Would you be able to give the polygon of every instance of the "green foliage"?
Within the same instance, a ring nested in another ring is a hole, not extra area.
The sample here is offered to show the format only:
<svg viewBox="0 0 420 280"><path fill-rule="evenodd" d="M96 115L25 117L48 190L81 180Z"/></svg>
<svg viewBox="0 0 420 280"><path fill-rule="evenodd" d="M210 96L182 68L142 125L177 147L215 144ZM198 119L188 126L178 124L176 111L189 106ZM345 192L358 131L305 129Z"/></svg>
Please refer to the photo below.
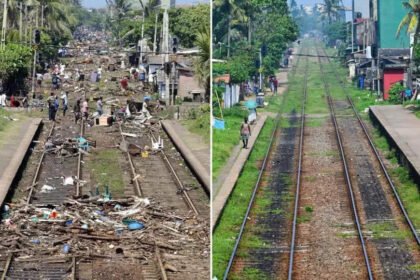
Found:
<svg viewBox="0 0 420 280"><path fill-rule="evenodd" d="M233 59L228 62L228 71L231 77L231 82L234 83L240 83L246 81L249 77L252 72L253 68L253 66L250 57L245 55L241 55L243 56L236 56L232 58Z"/></svg>
<svg viewBox="0 0 420 280"><path fill-rule="evenodd" d="M215 77L228 73L228 64L226 63L219 63L217 62L212 64L213 68L212 73L213 71L213 76Z"/></svg>
<svg viewBox="0 0 420 280"><path fill-rule="evenodd" d="M329 45L335 45L336 40L346 41L347 32L347 28L346 23L340 22L334 22L334 23L327 25L326 26L324 30L325 35L329 36L328 37L328 41Z"/></svg>
<svg viewBox="0 0 420 280"><path fill-rule="evenodd" d="M100 30L104 28L106 23L106 10L104 9L97 9L87 10L82 8L78 8L75 12L79 24L83 24L83 26L89 27L98 30Z"/></svg>
<svg viewBox="0 0 420 280"><path fill-rule="evenodd" d="M258 58L258 51L263 44L267 46L268 54L264 59L263 68L263 74L268 75L273 74L278 68L282 53L287 48L287 44L297 38L298 33L298 29L296 24L290 16L286 0L255 0L247 2L221 0L213 2L213 34L215 41L225 43L220 47L215 47L213 54L216 57L223 58L227 56L227 47L230 43L230 54L234 59L236 56L247 57L246 62L252 62L250 66L251 69L247 69L248 75L257 73L257 69L253 62ZM243 81L242 74L245 73L240 73L241 80Z"/></svg>
<svg viewBox="0 0 420 280"><path fill-rule="evenodd" d="M17 75L22 76L26 75L31 62L32 52L30 48L25 46L11 43L12 44L7 44L4 50L0 50L0 77L2 77L3 81L16 77Z"/></svg>
<svg viewBox="0 0 420 280"><path fill-rule="evenodd" d="M393 85L392 85L389 91L389 100L387 100L391 103L397 104L401 103L401 98L400 93L405 90L404 86L398 83L397 83Z"/></svg>
<svg viewBox="0 0 420 280"><path fill-rule="evenodd" d="M210 6L207 4L202 4L191 7L185 8L176 8L169 10L169 24L170 32L174 35L179 38L179 44L184 47L189 48L193 47L195 42L198 31L204 28L209 30L210 22Z"/></svg>

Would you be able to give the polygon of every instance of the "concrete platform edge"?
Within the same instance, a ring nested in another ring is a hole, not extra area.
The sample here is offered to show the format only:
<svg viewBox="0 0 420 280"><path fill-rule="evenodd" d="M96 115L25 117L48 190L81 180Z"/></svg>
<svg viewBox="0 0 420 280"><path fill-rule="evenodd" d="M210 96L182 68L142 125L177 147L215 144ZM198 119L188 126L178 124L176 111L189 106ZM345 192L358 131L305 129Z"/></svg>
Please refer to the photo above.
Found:
<svg viewBox="0 0 420 280"><path fill-rule="evenodd" d="M184 158L197 176L199 180L203 185L208 193L210 193L210 171L205 168L194 154L193 152L184 142L179 136L168 121L161 121L163 129L166 131L178 150L179 150Z"/></svg>
<svg viewBox="0 0 420 280"><path fill-rule="evenodd" d="M415 176L419 181L420 177L420 167L415 164L415 159L410 153L404 150L410 149L404 141L397 137L400 135L387 123L386 119L383 114L378 108L377 106L371 106L370 111L371 117L375 119L373 120L377 123L390 139L398 150L408 163L412 170L412 171L416 173Z"/></svg>
<svg viewBox="0 0 420 280"><path fill-rule="evenodd" d="M2 205L13 182L22 163L22 162L26 155L29 147L32 142L35 135L38 130L42 120L41 118L36 118L31 121L30 127L27 131L25 135L21 140L16 150L17 152L16 154L10 162L8 166L4 172L2 178L0 178L0 205Z"/></svg>

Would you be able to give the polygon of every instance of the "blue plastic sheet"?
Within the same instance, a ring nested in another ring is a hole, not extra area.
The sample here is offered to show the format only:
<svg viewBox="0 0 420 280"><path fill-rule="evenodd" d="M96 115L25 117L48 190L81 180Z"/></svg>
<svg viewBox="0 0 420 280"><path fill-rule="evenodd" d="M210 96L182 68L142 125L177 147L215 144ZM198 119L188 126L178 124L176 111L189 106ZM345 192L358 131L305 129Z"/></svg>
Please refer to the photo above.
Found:
<svg viewBox="0 0 420 280"><path fill-rule="evenodd" d="M214 118L213 121L213 127L217 129L224 130L225 128L225 121L221 119Z"/></svg>

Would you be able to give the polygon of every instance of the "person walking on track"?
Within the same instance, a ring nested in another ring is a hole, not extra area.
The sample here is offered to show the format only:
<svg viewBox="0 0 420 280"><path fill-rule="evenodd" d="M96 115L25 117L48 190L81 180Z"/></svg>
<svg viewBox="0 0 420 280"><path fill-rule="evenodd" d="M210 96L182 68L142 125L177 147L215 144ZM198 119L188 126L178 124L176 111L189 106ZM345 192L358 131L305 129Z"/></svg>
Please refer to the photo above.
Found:
<svg viewBox="0 0 420 280"><path fill-rule="evenodd" d="M248 149L248 142L249 138L251 135L251 128L248 122L248 118L246 116L244 119L244 123L242 123L240 130L242 140L243 144L243 148Z"/></svg>

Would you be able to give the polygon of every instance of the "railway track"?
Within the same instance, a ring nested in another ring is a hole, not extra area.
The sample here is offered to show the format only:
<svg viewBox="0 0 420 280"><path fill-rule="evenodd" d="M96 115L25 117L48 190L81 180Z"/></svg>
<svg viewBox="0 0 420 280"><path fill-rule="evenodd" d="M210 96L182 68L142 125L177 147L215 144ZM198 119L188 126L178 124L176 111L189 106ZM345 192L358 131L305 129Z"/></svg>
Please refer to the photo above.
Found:
<svg viewBox="0 0 420 280"><path fill-rule="evenodd" d="M345 85L345 81L341 77L337 77L342 85L342 89L351 108L368 142L371 149L374 154L375 158L380 166L383 173L395 199L403 217L407 224L414 239L418 246L420 246L420 238L418 233L412 222L393 182L384 162L381 157L366 126L354 104L352 99L348 93ZM325 56L330 64L332 62L329 56Z"/></svg>
<svg viewBox="0 0 420 280"><path fill-rule="evenodd" d="M26 203L36 205L59 205L68 198L80 195L80 183L82 172L81 165L83 154L79 151L77 159L73 156L67 157L58 157L54 154L48 152L44 148L36 169L29 192L26 198ZM49 131L47 138L51 138L55 141L63 141L68 138L74 138L84 135L84 121L82 120L76 132L71 119L67 117L63 119L60 125L53 123ZM63 184L63 179L66 177L77 177L75 186L67 186ZM41 188L45 185L53 187L52 189L44 192Z"/></svg>
<svg viewBox="0 0 420 280"><path fill-rule="evenodd" d="M1 280L37 280L41 279L58 280L71 279L76 280L107 279L124 279L128 272L123 272L118 276L118 272L112 271L116 263L124 261L118 258L112 259L106 259L94 257L68 256L69 257L58 256L51 258L28 260L16 258L12 255L8 256L0 260L0 270ZM130 275L131 279L158 280L167 280L168 278L164 265L161 252L157 246L155 248L155 259L153 263L142 264L139 260L131 260L123 262L126 271L132 271ZM103 275L110 270L110 275Z"/></svg>
<svg viewBox="0 0 420 280"><path fill-rule="evenodd" d="M269 163L270 155L280 128L281 112L276 117L275 126L271 135L268 147L266 151L254 189L241 225L226 269L223 276L224 280L229 278L234 266L240 267L238 269L256 268L268 274L276 273L276 261L270 257L279 254L290 249L291 256L295 248L294 237L289 248L277 243L281 236L285 237L287 234L284 230L276 227L277 223L283 223L285 218L283 215L276 214L273 220L267 222L273 222L273 228L266 228L263 238L265 242L273 241L268 248L261 248L254 252L258 259L250 257L247 261L246 257L242 257L238 260L238 253L248 220L256 200L257 192L261 184L263 176ZM298 118L294 112L290 117L291 127L282 129L285 133L280 137L282 140L279 144L272 160L280 166L276 167L277 180L275 188L280 192L272 195L276 198L275 205L282 204L281 200L282 192L287 192L288 184L287 178L294 173L293 169L295 149L296 124L298 126ZM307 93L306 84L305 84L302 96L302 109L300 121L301 128L299 133L301 137L298 147L303 147L304 120L305 116L304 112ZM301 64L300 56L298 56L296 63L292 69L292 74L295 75L297 70ZM304 66L305 83L307 79L308 58ZM297 202L294 209L298 209ZM296 218L294 218L294 223L296 227ZM300 159L303 154L299 153ZM301 159L298 164L301 165ZM295 226L293 231L295 234Z"/></svg>
<svg viewBox="0 0 420 280"><path fill-rule="evenodd" d="M188 168L181 155L176 151L174 146L167 135L160 129L155 132L150 129L142 129L138 127L124 127L128 131L138 134L139 137L132 138L128 142L123 133L123 126L120 126L120 133L123 140L140 147L152 146L152 141L156 143L160 140L163 142L163 148L158 150L157 152L149 151L146 159L138 156L134 157L127 151L126 153L132 174L132 180L136 186L136 193L142 196L155 198L176 211L191 211L196 215L205 215L208 211L205 200L207 197L201 185L194 175Z"/></svg>
<svg viewBox="0 0 420 280"><path fill-rule="evenodd" d="M366 246L364 234L362 230L358 208L357 208L353 185L351 178L346 155L343 144L342 136L338 125L336 113L333 102L331 94L329 85L325 78L325 72L322 65L321 57L318 56L318 60L320 68L321 73L323 77L323 82L327 99L328 106L330 111L330 115L333 123L337 141L339 147L340 157L342 160L344 175L346 182L350 199L353 216L357 231L361 247L363 254L368 277L369 279L373 280L373 274L368 253L367 244ZM319 56L319 50L317 47L317 53Z"/></svg>
<svg viewBox="0 0 420 280"><path fill-rule="evenodd" d="M340 101L336 92L333 98L327 81L324 79L326 95L340 150L346 180L354 217L364 258L368 279L380 278L391 279L414 279L419 277L419 273L409 269L410 265L416 265L415 256L410 252L418 253L419 240L418 235L408 215L393 183L366 127L345 87L345 81L332 69L328 73L334 73L346 98ZM409 244L391 235L387 237L373 237L365 235L372 227L386 225L389 232L393 232L398 230L397 220L404 221L412 236L418 250L411 251ZM395 204L400 211L401 216L397 219L393 213L386 194L385 188L386 184L391 188ZM319 55L318 60L323 77L326 77L325 65ZM324 49L322 57L328 67L332 64ZM386 178L385 183L379 179L382 175ZM317 53L321 54L318 46ZM375 251L378 256L374 258ZM352 114L350 116L348 108ZM348 161L349 157L353 160ZM364 215L359 214L363 211Z"/></svg>

